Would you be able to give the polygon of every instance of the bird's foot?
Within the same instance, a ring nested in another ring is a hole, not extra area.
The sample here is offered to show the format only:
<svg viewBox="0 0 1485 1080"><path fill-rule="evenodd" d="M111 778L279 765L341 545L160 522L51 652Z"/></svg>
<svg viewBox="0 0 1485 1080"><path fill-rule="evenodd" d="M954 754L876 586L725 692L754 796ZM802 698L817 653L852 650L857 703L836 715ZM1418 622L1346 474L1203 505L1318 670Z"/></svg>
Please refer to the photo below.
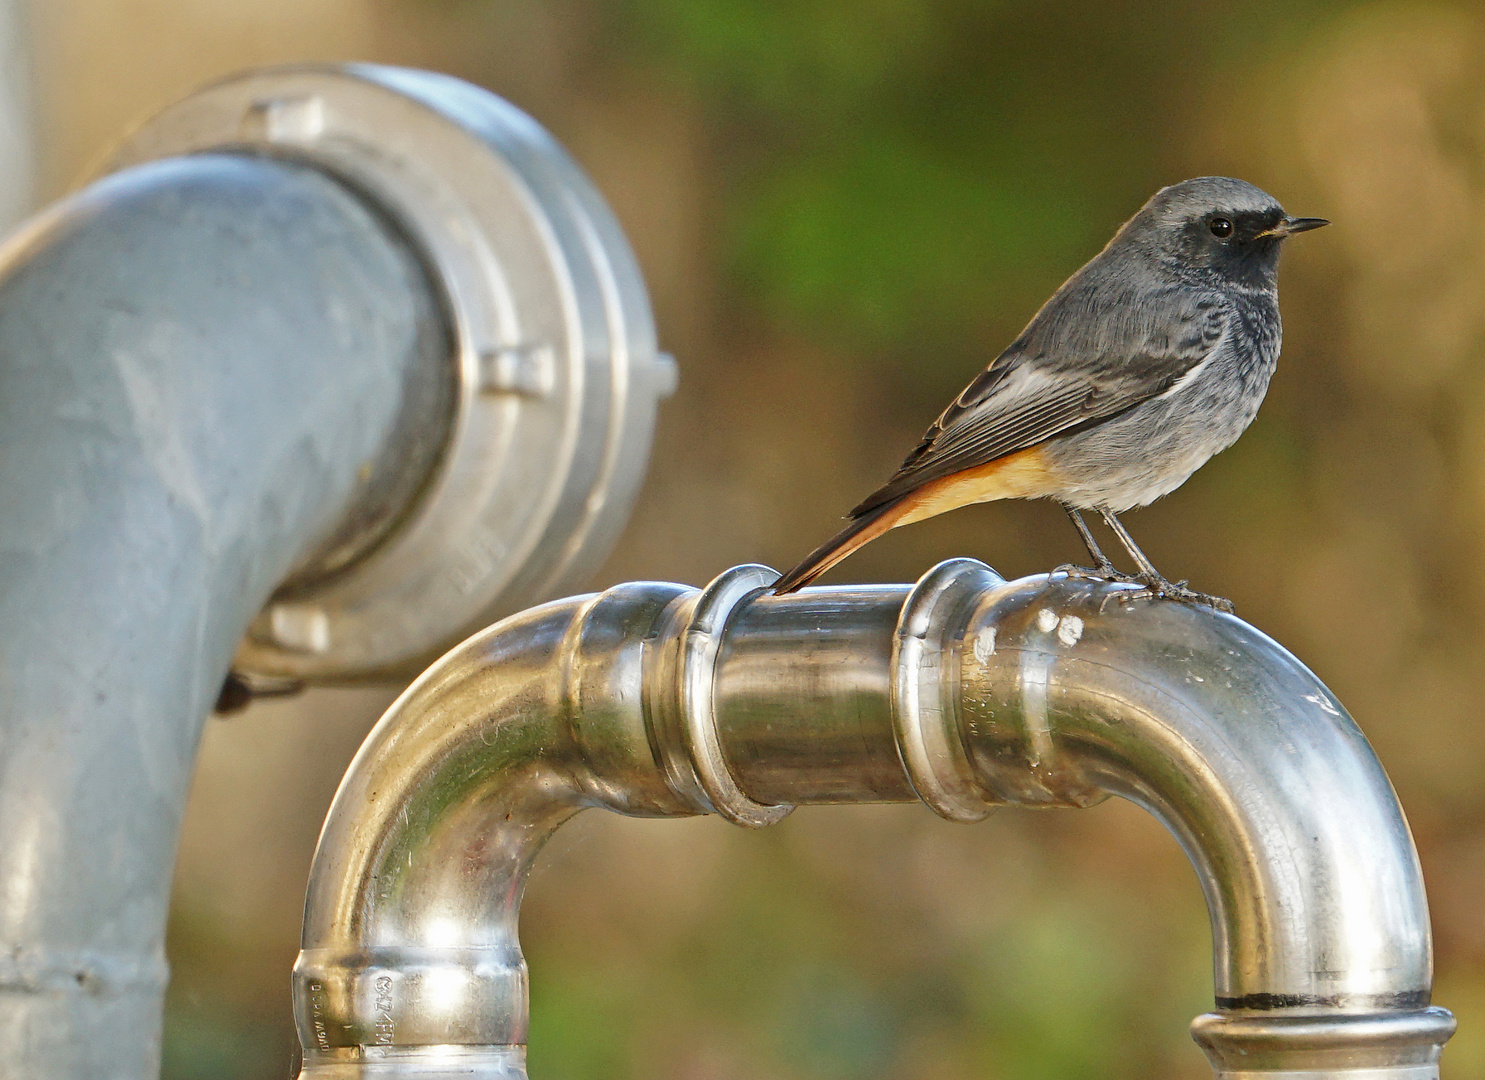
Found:
<svg viewBox="0 0 1485 1080"><path fill-rule="evenodd" d="M1071 577L1109 582L1142 584L1144 579L1120 571L1106 560L1092 568L1070 563L1064 563L1054 568L1052 574L1063 573Z"/></svg>
<svg viewBox="0 0 1485 1080"><path fill-rule="evenodd" d="M1235 610L1232 601L1226 598L1196 591L1188 587L1188 582L1184 580L1173 583L1158 575L1140 575L1129 579L1141 585L1139 589L1121 592L1116 595L1121 603L1141 599L1167 599L1209 607L1227 614L1233 614Z"/></svg>

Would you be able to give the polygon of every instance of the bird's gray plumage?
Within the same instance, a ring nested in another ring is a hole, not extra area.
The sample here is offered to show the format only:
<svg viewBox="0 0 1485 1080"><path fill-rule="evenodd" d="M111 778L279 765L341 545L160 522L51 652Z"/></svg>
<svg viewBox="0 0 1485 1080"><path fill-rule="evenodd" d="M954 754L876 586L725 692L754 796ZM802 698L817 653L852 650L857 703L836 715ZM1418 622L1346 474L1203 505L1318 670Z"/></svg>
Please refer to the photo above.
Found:
<svg viewBox="0 0 1485 1080"><path fill-rule="evenodd" d="M852 511L855 518L928 482L1040 444L1072 480L1058 497L1072 506L1120 511L1143 505L1174 489L1211 456L1232 443L1253 418L1278 358L1280 330L1275 273L1280 236L1250 241L1263 249L1233 254L1230 245L1215 251L1206 216L1228 214L1238 230L1263 231L1285 219L1281 205L1258 188L1239 180L1207 176L1162 189L1117 233L1107 246L1054 293L1019 337L956 398L893 477Z"/></svg>
<svg viewBox="0 0 1485 1080"><path fill-rule="evenodd" d="M1233 443L1251 422L1265 393L1279 354L1281 333L1276 281L1278 254L1284 237L1326 224L1325 220L1289 218L1276 200L1250 183L1225 177L1201 177L1161 189L1124 225L1104 249L1057 290L1018 337L944 411L894 476L851 511L851 523L779 580L778 591L795 589L883 530L946 507L913 502L930 485L1035 447L1046 486L1011 490L1056 498L1067 507L1104 576L1117 575L1076 511L1099 510L1141 566L1137 579L1159 594L1226 604L1164 581L1111 515L1153 501L1175 489L1212 456ZM1008 497L983 484L963 489L969 499Z"/></svg>

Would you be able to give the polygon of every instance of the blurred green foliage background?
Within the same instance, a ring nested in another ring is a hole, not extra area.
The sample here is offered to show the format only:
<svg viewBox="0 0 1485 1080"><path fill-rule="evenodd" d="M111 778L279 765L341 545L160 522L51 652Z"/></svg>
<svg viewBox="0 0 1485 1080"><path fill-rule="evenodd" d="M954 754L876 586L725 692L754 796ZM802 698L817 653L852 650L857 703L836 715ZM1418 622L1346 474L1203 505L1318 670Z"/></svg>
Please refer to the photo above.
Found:
<svg viewBox="0 0 1485 1080"><path fill-rule="evenodd" d="M191 0L59 0L38 10L49 176L57 189L136 117L235 67L297 59L363 58L449 70L504 94L546 123L591 173L628 229L653 292L663 344L680 358L682 389L663 409L651 474L628 533L595 585L644 576L699 583L738 561L790 565L897 464L947 398L1014 336L1042 300L1160 185L1209 172L1241 176L1336 226L1291 245L1281 278L1287 347L1255 428L1172 497L1128 521L1162 569L1235 600L1240 613L1294 650L1332 686L1373 740L1410 815L1428 877L1438 953L1437 999L1461 1018L1444 1076L1485 1077L1485 572L1485 10L1474 3L926 0L280 0L242 6ZM1117 802L1084 812L1006 811L973 828L946 824L921 807L815 809L756 835L714 821L638 822L584 814L541 858L522 920L533 981L532 1075L539 1080L881 1080L1195 1078L1210 1074L1185 1025L1210 1004L1210 940L1198 887L1175 843L1138 810ZM245 1080L289 1075L294 1051L286 998L309 851L335 781L391 691L323 691L210 728L197 774L172 918L167 1077ZM1001 505L970 509L884 537L836 570L831 580L910 580L949 555L979 556L1009 576L1042 571L1081 553L1055 507Z"/></svg>

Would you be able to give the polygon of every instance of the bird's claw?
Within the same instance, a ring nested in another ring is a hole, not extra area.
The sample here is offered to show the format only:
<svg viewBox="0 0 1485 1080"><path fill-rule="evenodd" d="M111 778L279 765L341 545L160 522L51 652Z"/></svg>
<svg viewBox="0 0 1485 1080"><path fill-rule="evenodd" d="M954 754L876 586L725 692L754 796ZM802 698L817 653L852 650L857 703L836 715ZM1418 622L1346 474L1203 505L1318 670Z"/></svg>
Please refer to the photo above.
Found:
<svg viewBox="0 0 1485 1080"><path fill-rule="evenodd" d="M1190 588L1185 580L1173 584L1160 576L1150 577L1139 576L1131 579L1142 587L1137 589L1119 592L1116 596L1121 603L1142 599L1166 599L1209 607L1227 614L1235 614L1233 602L1226 598L1196 591Z"/></svg>
<svg viewBox="0 0 1485 1080"><path fill-rule="evenodd" d="M1118 570L1110 562L1092 568L1070 563L1064 563L1053 569L1052 574L1063 573L1071 577L1118 583L1141 583L1142 579Z"/></svg>

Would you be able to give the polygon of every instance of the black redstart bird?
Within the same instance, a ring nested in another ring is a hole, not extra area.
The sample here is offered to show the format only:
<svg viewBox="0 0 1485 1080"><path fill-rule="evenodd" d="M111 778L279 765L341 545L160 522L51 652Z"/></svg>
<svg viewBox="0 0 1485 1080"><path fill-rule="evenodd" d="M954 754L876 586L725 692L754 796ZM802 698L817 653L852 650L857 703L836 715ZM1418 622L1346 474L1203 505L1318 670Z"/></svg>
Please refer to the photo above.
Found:
<svg viewBox="0 0 1485 1080"><path fill-rule="evenodd" d="M886 530L969 504L1010 498L1054 498L1066 509L1096 564L1082 574L1143 585L1132 595L1163 596L1231 610L1230 602L1167 581L1154 567L1114 515L1169 494L1215 454L1231 445L1254 419L1277 361L1282 336L1275 273L1283 239L1329 223L1321 218L1291 218L1271 196L1243 180L1204 176L1161 189L1116 234L1106 247L1057 290L1016 340L967 386L934 423L894 476L851 511L849 524L777 581L776 593L798 589ZM1121 574L1102 552L1080 514L1097 511L1139 567L1136 575Z"/></svg>

